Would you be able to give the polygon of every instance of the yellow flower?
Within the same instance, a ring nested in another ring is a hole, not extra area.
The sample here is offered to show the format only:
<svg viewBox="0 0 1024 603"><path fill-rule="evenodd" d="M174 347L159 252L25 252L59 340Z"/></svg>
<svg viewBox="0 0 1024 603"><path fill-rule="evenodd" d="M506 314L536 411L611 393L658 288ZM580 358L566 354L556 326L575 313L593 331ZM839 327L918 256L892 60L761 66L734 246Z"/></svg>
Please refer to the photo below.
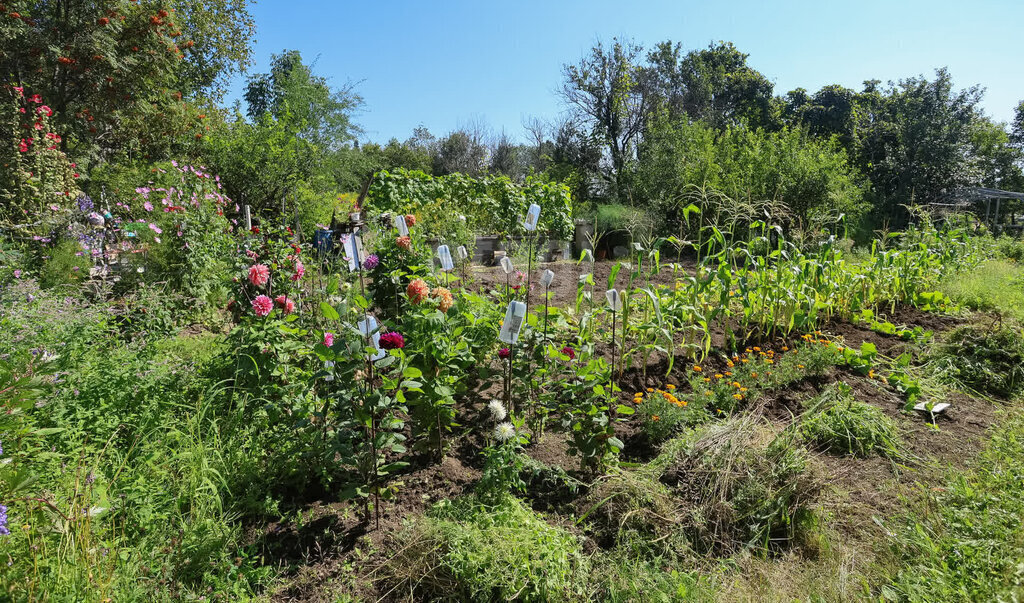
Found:
<svg viewBox="0 0 1024 603"><path fill-rule="evenodd" d="M693 367L693 371L697 372L701 372L703 370L702 367L696 365Z"/></svg>
<svg viewBox="0 0 1024 603"><path fill-rule="evenodd" d="M761 348L756 346L752 348L754 352L755 351L760 352L761 350Z"/></svg>
<svg viewBox="0 0 1024 603"><path fill-rule="evenodd" d="M730 362L727 362L727 366L730 368L734 367L735 365L732 361L728 361Z"/></svg>
<svg viewBox="0 0 1024 603"><path fill-rule="evenodd" d="M651 415L652 421L659 421L660 419L661 418L657 415Z"/></svg>
<svg viewBox="0 0 1024 603"><path fill-rule="evenodd" d="M805 367L804 365L798 363L797 368L802 369L806 368Z"/></svg>
<svg viewBox="0 0 1024 603"><path fill-rule="evenodd" d="M665 385L667 389L672 390L676 389L676 386L672 384Z"/></svg>
<svg viewBox="0 0 1024 603"><path fill-rule="evenodd" d="M783 346L780 350L784 352L789 350L790 349L786 346Z"/></svg>
<svg viewBox="0 0 1024 603"><path fill-rule="evenodd" d="M728 371L727 371L723 374L727 376L732 376L732 373Z"/></svg>
<svg viewBox="0 0 1024 603"><path fill-rule="evenodd" d="M713 376L717 379L722 379L723 377L723 375L721 374L716 374Z"/></svg>
<svg viewBox="0 0 1024 603"><path fill-rule="evenodd" d="M734 381L732 384L734 387L739 388L741 387L741 384L738 382Z"/></svg>
<svg viewBox="0 0 1024 603"><path fill-rule="evenodd" d="M652 388L648 388L645 390L649 393L653 393L655 390Z"/></svg>
<svg viewBox="0 0 1024 603"><path fill-rule="evenodd" d="M743 399L743 395L738 393L736 394L734 394L733 397L738 400L742 400Z"/></svg>
<svg viewBox="0 0 1024 603"><path fill-rule="evenodd" d="M758 373L755 372L751 374L751 377L756 378L758 377Z"/></svg>
<svg viewBox="0 0 1024 603"><path fill-rule="evenodd" d="M740 360L742 361L740 362L744 363L748 363L750 359L744 358Z"/></svg>
<svg viewBox="0 0 1024 603"><path fill-rule="evenodd" d="M709 383L711 380L711 378L705 378L702 380L706 383Z"/></svg>
<svg viewBox="0 0 1024 603"><path fill-rule="evenodd" d="M870 369L868 375L869 379L874 379L875 377L874 371Z"/></svg>
<svg viewBox="0 0 1024 603"><path fill-rule="evenodd" d="M744 387L740 387L739 390L742 394L743 393L747 392L747 388Z"/></svg>

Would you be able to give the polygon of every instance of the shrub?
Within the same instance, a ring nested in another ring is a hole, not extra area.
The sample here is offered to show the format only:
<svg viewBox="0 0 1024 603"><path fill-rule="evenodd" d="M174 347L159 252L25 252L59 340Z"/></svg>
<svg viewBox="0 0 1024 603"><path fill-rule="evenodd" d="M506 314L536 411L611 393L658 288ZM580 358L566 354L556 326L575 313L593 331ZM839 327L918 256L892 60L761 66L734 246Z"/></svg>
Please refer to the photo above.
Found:
<svg viewBox="0 0 1024 603"><path fill-rule="evenodd" d="M43 263L40 269L40 285L45 288L50 288L65 285L77 285L89 276L89 271L93 264L89 258L82 254L81 246L75 241L66 240L47 250L47 255L43 256Z"/></svg>
<svg viewBox="0 0 1024 603"><path fill-rule="evenodd" d="M586 561L577 538L563 529L550 525L514 497L504 496L492 505L483 505L476 497L469 497L441 502L426 515L413 523L401 537L402 548L384 567L384 581L405 590L418 599L465 601L509 600L536 601L559 601L579 598L583 583L577 577L586 571Z"/></svg>
<svg viewBox="0 0 1024 603"><path fill-rule="evenodd" d="M841 381L829 387L811 402L800 423L799 433L807 442L822 450L865 457L873 453L892 458L900 455L900 437L897 425L878 408L854 399L851 388Z"/></svg>
<svg viewBox="0 0 1024 603"><path fill-rule="evenodd" d="M1024 390L1024 335L1019 326L1004 326L998 323L988 327L977 324L961 326L950 332L935 353L937 361L948 368L947 374L958 382L983 394L1011 398Z"/></svg>

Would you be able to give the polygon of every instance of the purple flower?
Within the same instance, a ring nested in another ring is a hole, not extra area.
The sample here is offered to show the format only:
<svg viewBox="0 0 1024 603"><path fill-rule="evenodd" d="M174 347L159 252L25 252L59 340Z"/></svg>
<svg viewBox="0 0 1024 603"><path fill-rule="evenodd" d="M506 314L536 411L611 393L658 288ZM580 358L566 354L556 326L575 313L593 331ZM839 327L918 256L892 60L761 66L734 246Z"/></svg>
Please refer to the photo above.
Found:
<svg viewBox="0 0 1024 603"><path fill-rule="evenodd" d="M10 535L10 531L8 527L8 508L4 505L0 504L0 535Z"/></svg>
<svg viewBox="0 0 1024 603"><path fill-rule="evenodd" d="M151 202L147 200L144 204L143 206L145 210L149 212L153 211L154 207L152 203Z"/></svg>
<svg viewBox="0 0 1024 603"><path fill-rule="evenodd" d="M90 197L84 194L83 194L78 197L77 202L78 207L80 211L84 213L91 212L94 208L94 204Z"/></svg>
<svg viewBox="0 0 1024 603"><path fill-rule="evenodd" d="M20 279L22 274L22 271L19 269L15 269L13 273L13 274L16 279Z"/></svg>
<svg viewBox="0 0 1024 603"><path fill-rule="evenodd" d="M389 350L403 348L405 344L404 338L400 333L393 331L382 334L380 337L379 344L381 348Z"/></svg>
<svg viewBox="0 0 1024 603"><path fill-rule="evenodd" d="M379 257L375 254L370 254L365 258L364 263L364 267L369 270L373 270L375 268L379 265Z"/></svg>

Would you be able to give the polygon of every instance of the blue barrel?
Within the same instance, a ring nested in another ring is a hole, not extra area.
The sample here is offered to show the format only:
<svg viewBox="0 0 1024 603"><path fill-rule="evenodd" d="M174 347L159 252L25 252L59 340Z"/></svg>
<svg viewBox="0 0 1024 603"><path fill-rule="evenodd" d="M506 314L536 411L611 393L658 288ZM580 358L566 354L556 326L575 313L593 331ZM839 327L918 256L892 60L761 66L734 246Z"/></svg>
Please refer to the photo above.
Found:
<svg viewBox="0 0 1024 603"><path fill-rule="evenodd" d="M318 229L314 235L313 246L315 252L320 255L325 255L329 253L333 250L333 231L328 229Z"/></svg>

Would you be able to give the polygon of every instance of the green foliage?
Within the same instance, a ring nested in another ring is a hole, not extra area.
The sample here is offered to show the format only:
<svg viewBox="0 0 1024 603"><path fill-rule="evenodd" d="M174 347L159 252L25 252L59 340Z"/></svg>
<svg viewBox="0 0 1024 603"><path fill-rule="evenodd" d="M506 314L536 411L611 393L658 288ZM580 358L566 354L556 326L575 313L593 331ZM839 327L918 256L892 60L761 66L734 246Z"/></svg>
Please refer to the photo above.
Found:
<svg viewBox="0 0 1024 603"><path fill-rule="evenodd" d="M1014 262L994 259L985 262L969 273L944 280L940 286L941 290L959 305L972 310L986 312L993 312L1020 320L1024 320L1024 268ZM1016 253L1015 248L1003 245L1003 255Z"/></svg>
<svg viewBox="0 0 1024 603"><path fill-rule="evenodd" d="M1024 391L1024 337L1019 326L999 325L983 326L978 323L959 327L949 332L940 346L934 352L935 360L946 369L945 374L958 382L983 394L1009 399Z"/></svg>
<svg viewBox="0 0 1024 603"><path fill-rule="evenodd" d="M733 128L718 132L699 122L671 121L661 116L651 124L645 144L640 149L636 188L651 202L653 211L666 215L668 224L681 222L680 209L693 201L699 191L713 191L729 198L731 202L714 195L702 195L699 202L703 210L704 221L732 229L735 220L748 224L764 217L761 205L779 204L781 209L770 209L782 223L798 229L833 223L842 213L854 224L866 211L858 175L837 143L815 139L798 130L767 131Z"/></svg>
<svg viewBox="0 0 1024 603"><path fill-rule="evenodd" d="M87 256L82 255L82 250L79 244L73 241L62 241L54 247L47 249L39 275L40 285L45 288L51 288L66 285L78 285L89 276L89 271L93 264Z"/></svg>
<svg viewBox="0 0 1024 603"><path fill-rule="evenodd" d="M503 496L493 504L483 504L472 496L438 503L427 516L417 520L400 539L405 545L385 566L386 582L397 584L398 589L432 600L464 600L483 601L515 599L525 601L561 601L577 599L585 586L580 577L587 568L587 559L583 556L578 539L563 529L549 524L518 500L510 496Z"/></svg>
<svg viewBox="0 0 1024 603"><path fill-rule="evenodd" d="M515 236L526 234L522 224L529 204L536 203L541 207L539 230L547 232L556 239L570 240L573 232L572 205L568 187L560 184L529 180L522 185L515 184L506 176L488 176L476 179L461 174L433 177L422 172L399 171L378 173L368 194L367 205L372 213L391 212L401 214L410 213L422 218L421 213L433 216L444 214L456 217L463 216L473 233ZM447 240L458 233L451 223L433 223L425 218L422 225L427 235Z"/></svg>
<svg viewBox="0 0 1024 603"><path fill-rule="evenodd" d="M1019 591L1020 560L1024 558L1024 499L1019 495L1020 477L1024 469L1024 415L1015 411L994 434L985 452L971 470L949 470L944 487L924 489L907 514L890 523L892 559L886 566L890 583L882 585L881 594L890 600L927 601L1000 600L1013 598Z"/></svg>
<svg viewBox="0 0 1024 603"><path fill-rule="evenodd" d="M801 418L799 432L802 438L821 450L865 457L875 453L885 457L894 458L899 456L901 447L899 430L895 423L878 408L854 399L851 388L844 383L839 382L808 403L808 408Z"/></svg>

